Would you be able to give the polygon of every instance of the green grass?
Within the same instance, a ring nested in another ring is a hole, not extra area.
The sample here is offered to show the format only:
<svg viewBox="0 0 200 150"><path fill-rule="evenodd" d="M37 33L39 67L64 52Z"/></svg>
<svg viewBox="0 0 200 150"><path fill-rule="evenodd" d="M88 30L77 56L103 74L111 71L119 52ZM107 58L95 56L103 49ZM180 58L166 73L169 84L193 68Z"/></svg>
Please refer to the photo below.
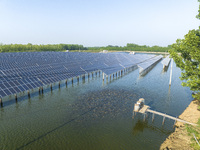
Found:
<svg viewBox="0 0 200 150"><path fill-rule="evenodd" d="M193 132L195 134L196 138L198 141L199 143L200 141L200 118L197 123L199 125L197 126L186 125L186 129L188 133L188 134L191 138L192 143L191 146L193 148L196 150L199 150L200 148L200 147L197 143L193 135Z"/></svg>

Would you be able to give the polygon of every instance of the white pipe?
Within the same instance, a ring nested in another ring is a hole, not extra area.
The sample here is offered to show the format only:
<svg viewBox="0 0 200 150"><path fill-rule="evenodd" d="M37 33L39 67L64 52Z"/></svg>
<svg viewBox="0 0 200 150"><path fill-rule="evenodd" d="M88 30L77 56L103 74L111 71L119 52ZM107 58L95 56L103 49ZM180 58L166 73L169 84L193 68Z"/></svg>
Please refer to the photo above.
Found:
<svg viewBox="0 0 200 150"><path fill-rule="evenodd" d="M200 146L200 145L197 139L196 138L195 134L193 132L193 135L198 145Z"/></svg>

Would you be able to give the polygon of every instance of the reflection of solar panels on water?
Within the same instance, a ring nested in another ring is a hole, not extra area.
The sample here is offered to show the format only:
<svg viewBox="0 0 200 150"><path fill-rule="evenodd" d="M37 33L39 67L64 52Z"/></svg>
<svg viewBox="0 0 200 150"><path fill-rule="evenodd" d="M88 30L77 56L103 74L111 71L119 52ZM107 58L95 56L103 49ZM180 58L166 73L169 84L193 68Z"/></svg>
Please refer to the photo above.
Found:
<svg viewBox="0 0 200 150"><path fill-rule="evenodd" d="M162 58L161 56L149 55L142 55L138 54L134 55L130 55L127 53L106 53L108 54L100 53L75 53L67 52L69 53L61 52L24 52L20 53L1 53L0 58L0 98L11 95L30 90L31 89L43 87L43 86L57 82L71 78L87 74L92 72L101 71L108 75L113 74L119 71L133 67L137 67L137 65L144 70Z"/></svg>

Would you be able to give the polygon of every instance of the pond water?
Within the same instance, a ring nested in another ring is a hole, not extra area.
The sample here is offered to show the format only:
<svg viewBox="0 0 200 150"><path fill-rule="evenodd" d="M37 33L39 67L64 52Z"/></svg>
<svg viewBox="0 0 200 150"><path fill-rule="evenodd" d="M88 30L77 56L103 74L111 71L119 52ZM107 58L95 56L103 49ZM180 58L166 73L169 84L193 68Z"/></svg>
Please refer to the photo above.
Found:
<svg viewBox="0 0 200 150"><path fill-rule="evenodd" d="M45 87L44 94L39 95L37 90L33 90L29 99L26 93L21 93L16 104L13 96L7 97L4 101L4 107L0 109L0 149L6 150L21 149L19 150L31 149L54 150L54 149L85 150L119 150L124 149L129 150L154 150L158 149L164 140L168 137L170 133L174 131L173 127L174 121L166 119L164 125L162 125L162 117L156 115L153 123L151 114L143 122L143 114L138 114L132 120L132 113L134 105L139 98L144 98L146 104L153 109L176 117L180 115L192 100L191 91L186 87L181 87L181 82L179 78L181 71L173 63L173 72L171 89L169 86L170 66L166 72L162 71L162 64L158 63L149 73L142 77L138 76L140 71L136 70L114 80L103 83L101 74L84 80L80 79L79 84L78 82L70 83L66 87L63 81L59 90L58 84L54 84L52 93L49 86Z"/></svg>

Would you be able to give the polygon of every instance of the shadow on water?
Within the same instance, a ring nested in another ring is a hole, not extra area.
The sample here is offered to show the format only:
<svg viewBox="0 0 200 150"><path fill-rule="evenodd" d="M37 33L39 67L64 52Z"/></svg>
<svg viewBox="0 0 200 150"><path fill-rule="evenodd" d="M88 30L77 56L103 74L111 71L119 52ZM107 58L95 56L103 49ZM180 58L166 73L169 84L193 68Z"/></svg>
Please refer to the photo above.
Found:
<svg viewBox="0 0 200 150"><path fill-rule="evenodd" d="M150 106L154 104L154 101L151 101L146 104L149 106Z"/></svg>
<svg viewBox="0 0 200 150"><path fill-rule="evenodd" d="M148 129L153 131L160 132L167 135L171 133L172 132L174 131L172 130L168 130L165 128L162 127L164 126L158 127L152 124L149 124L148 120L142 121L144 120L138 119L134 126L132 130L132 134L134 135L138 135L140 133L144 132L145 129Z"/></svg>

